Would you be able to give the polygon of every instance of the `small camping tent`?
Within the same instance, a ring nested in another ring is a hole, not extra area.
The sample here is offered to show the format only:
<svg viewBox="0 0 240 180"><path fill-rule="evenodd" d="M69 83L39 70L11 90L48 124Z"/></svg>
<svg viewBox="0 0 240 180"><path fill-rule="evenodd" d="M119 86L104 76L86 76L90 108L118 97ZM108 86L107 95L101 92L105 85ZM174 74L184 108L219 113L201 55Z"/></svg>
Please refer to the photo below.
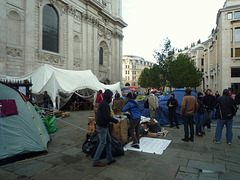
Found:
<svg viewBox="0 0 240 180"><path fill-rule="evenodd" d="M44 125L39 115L36 111L33 106L30 102L26 101L25 97L17 90L4 83L0 82L0 102L2 106L1 110L0 123L0 165L9 162L16 160L23 157L27 154L40 152L47 151L47 144L50 138Z"/></svg>
<svg viewBox="0 0 240 180"><path fill-rule="evenodd" d="M182 102L182 100L185 94L185 89L183 88L179 89L177 89L171 92L162 99L159 103L159 107L157 111L157 115L159 116L158 120L160 123L161 124L167 124L171 123L169 121L168 111L167 102L170 97L170 94L173 93L175 94L175 99L177 99L178 103L178 107L176 109L176 113L178 122L181 123L183 122L183 118L180 114ZM196 97L197 99L197 92L192 90L191 95Z"/></svg>
<svg viewBox="0 0 240 180"><path fill-rule="evenodd" d="M158 122L162 125L165 125L170 123L169 120L168 111L167 102L170 97L170 94L173 93L175 94L175 98L177 99L178 103L178 107L176 108L176 112L178 123L182 123L183 122L183 118L180 114L181 108L182 100L185 94L185 89L183 88L179 89L177 89L167 94L164 98L159 101L159 107L157 111L157 116L156 118ZM144 101L140 103L140 110L142 115L148 117L149 117L150 113L149 114L149 109L144 108ZM192 91L191 94L197 98L197 93L196 91Z"/></svg>
<svg viewBox="0 0 240 180"><path fill-rule="evenodd" d="M32 88L32 93L37 95L42 94L47 91L53 103L53 105L56 109L57 98L59 102L60 97L58 97L60 93L64 93L65 97L64 98L68 100L72 95L76 91L86 89L90 89L95 91L109 89L114 93L117 89L121 93L120 82L110 85L106 85L100 82L97 77L93 74L91 70L76 71L72 70L67 70L58 68L45 64L31 73L24 75L20 77L15 77L5 76L4 79L11 81L22 81L27 80L31 81L33 85ZM63 102L58 109L64 105Z"/></svg>

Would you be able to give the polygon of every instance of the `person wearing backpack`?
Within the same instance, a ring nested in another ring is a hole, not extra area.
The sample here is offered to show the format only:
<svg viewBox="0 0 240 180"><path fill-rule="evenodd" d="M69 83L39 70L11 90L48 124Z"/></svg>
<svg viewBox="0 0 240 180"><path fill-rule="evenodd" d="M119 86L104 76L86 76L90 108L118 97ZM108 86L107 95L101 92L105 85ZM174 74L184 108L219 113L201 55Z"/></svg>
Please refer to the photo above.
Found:
<svg viewBox="0 0 240 180"><path fill-rule="evenodd" d="M198 92L197 96L198 95L197 101L198 103L198 109L196 117L196 136L201 136L201 137L206 133L202 131L202 125L204 118L205 112L206 112L204 103L203 102L203 94L202 92Z"/></svg>
<svg viewBox="0 0 240 180"><path fill-rule="evenodd" d="M134 100L136 97L134 93L133 92L129 92L126 97L127 99L127 103L125 107L121 110L122 112L129 111L130 111L131 117L129 130L130 132L130 134L133 140L133 144L132 142L131 147L138 148L139 150L140 146L139 148L140 131L139 133L140 128L140 124L141 116L139 108L139 103L135 100Z"/></svg>
<svg viewBox="0 0 240 180"><path fill-rule="evenodd" d="M215 135L213 142L219 144L221 139L222 134L222 130L225 124L226 128L226 134L227 144L231 145L233 136L232 127L233 122L233 118L236 114L237 111L236 102L230 97L228 89L224 89L223 92L223 96L219 97L216 102L215 104L215 108L217 109L216 113L217 125Z"/></svg>
<svg viewBox="0 0 240 180"><path fill-rule="evenodd" d="M148 100L149 104L150 118L152 119L156 119L156 112L158 108L158 99L156 95L155 96L156 92L157 91L153 90L151 95L149 96Z"/></svg>
<svg viewBox="0 0 240 180"><path fill-rule="evenodd" d="M174 125L173 123L173 119L174 119L177 129L179 129L178 122L176 116L176 109L178 106L178 102L176 98L175 100L175 95L173 92L170 96L170 97L167 102L167 105L169 113L170 127L171 129Z"/></svg>

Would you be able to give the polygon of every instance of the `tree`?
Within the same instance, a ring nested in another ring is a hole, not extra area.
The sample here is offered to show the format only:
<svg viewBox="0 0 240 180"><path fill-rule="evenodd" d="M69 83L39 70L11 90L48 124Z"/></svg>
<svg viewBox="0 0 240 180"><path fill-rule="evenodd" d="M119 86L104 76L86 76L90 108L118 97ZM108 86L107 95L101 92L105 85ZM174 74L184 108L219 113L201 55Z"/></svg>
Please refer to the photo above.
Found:
<svg viewBox="0 0 240 180"><path fill-rule="evenodd" d="M201 84L203 75L201 71L199 71L199 69L195 67L194 62L194 61L190 59L191 58L186 55L185 55L182 54L178 55L177 59L171 62L173 63L170 64L168 80L171 87L179 88L188 87L197 87Z"/></svg>
<svg viewBox="0 0 240 180"><path fill-rule="evenodd" d="M151 69L155 71L154 76L155 74L155 81L154 86L161 87L165 87L167 84L167 79L169 67L170 62L173 60L173 55L174 57L175 50L171 45L171 41L167 38L166 38L162 49L160 50L162 51L155 50L154 53L154 57L157 61L158 63L158 68L156 67L154 67Z"/></svg>
<svg viewBox="0 0 240 180"><path fill-rule="evenodd" d="M138 80L138 84L143 88L149 88L150 86L149 80L150 76L150 69L146 68L144 68L140 75Z"/></svg>
<svg viewBox="0 0 240 180"><path fill-rule="evenodd" d="M200 38L197 42L197 44L200 44L201 42Z"/></svg>
<svg viewBox="0 0 240 180"><path fill-rule="evenodd" d="M158 82L160 82L160 78L159 74L160 70L158 65L155 65L149 69L148 68L144 68L144 69L141 74L138 80L138 83L141 87L146 88L154 88L159 89L161 86L162 85Z"/></svg>

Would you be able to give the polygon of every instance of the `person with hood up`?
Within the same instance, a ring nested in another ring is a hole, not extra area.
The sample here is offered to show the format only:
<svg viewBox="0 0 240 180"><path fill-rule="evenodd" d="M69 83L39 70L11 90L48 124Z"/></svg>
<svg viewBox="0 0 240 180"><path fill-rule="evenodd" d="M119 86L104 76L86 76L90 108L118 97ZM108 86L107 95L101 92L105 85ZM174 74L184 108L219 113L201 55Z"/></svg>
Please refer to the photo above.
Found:
<svg viewBox="0 0 240 180"><path fill-rule="evenodd" d="M133 92L129 92L126 97L128 101L127 102L126 106L122 109L122 112L129 111L131 111L130 112L132 119L130 121L130 129L129 127L130 134L133 140L133 144L132 142L131 147L138 148L139 148L139 143L140 133L139 131L140 127L141 113L140 115L139 105L137 101L133 99L135 99L135 94Z"/></svg>
<svg viewBox="0 0 240 180"><path fill-rule="evenodd" d="M116 162L117 161L113 159L111 151L111 136L109 132L109 126L110 122L119 123L120 123L121 120L120 119L116 119L110 116L110 108L109 103L111 103L112 102L113 94L111 90L107 89L104 93L103 95L103 99L99 104L96 116L96 128L99 135L99 144L94 156L93 161L93 166L104 166L109 165ZM106 147L106 151L108 163L101 163L100 161L100 157L102 152L105 147Z"/></svg>
<svg viewBox="0 0 240 180"><path fill-rule="evenodd" d="M170 127L171 128L174 126L173 121L173 117L177 128L178 129L179 129L178 122L176 116L176 109L178 106L178 102L176 98L175 100L175 94L173 93L171 93L170 97L167 102L167 105L169 113Z"/></svg>
<svg viewBox="0 0 240 180"><path fill-rule="evenodd" d="M212 142L216 143L220 143L221 138L222 134L222 130L225 124L226 128L226 136L227 142L230 146L231 145L233 136L232 128L233 118L236 114L236 112L237 110L235 101L230 97L228 89L224 89L223 92L223 96L219 97L216 102L215 105L216 110L217 108L216 114L217 124L214 141Z"/></svg>

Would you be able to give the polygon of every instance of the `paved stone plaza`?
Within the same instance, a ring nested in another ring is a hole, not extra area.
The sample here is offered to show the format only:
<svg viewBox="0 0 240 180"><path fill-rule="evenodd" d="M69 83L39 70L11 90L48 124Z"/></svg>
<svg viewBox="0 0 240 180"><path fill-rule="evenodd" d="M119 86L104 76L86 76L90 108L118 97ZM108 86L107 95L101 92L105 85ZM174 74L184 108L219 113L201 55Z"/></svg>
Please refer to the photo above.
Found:
<svg viewBox="0 0 240 180"><path fill-rule="evenodd" d="M43 155L22 161L0 166L0 180L17 179L34 179L38 180L45 179L55 180L103 179L124 179L162 179L166 180L170 179L209 180L237 180L240 176L240 141L237 137L240 132L240 112L234 119L234 137L232 145L227 144L225 138L225 129L223 132L223 137L220 144L214 144L213 139L216 121L213 121L213 127L211 132L207 132L206 136L202 137L196 137L194 142L182 142L181 139L183 136L183 125L180 126L180 129L165 127L164 128L170 131L166 138L172 141L162 155L158 155L131 151L127 151L124 156L117 157L117 163L104 167L93 167L91 157L85 155L82 151L82 145L85 140L87 125L87 118L94 115L92 111L77 111L72 113L69 117L56 120L58 130L51 135L52 141L48 144L49 152L48 154Z"/></svg>

